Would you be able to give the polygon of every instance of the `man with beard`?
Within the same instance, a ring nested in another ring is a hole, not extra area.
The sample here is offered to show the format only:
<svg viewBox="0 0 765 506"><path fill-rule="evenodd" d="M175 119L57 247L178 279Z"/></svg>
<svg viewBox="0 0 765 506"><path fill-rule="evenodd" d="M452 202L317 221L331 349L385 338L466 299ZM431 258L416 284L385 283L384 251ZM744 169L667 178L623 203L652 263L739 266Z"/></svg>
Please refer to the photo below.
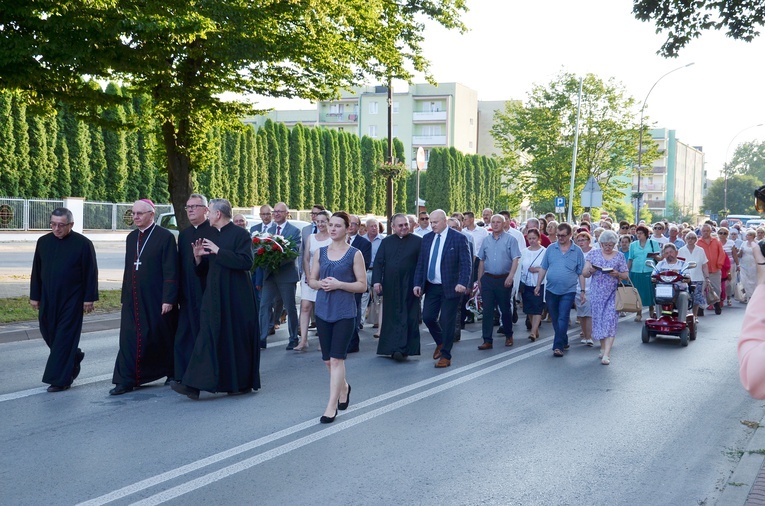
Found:
<svg viewBox="0 0 765 506"><path fill-rule="evenodd" d="M72 212L65 208L56 208L50 216L51 233L45 235L38 240L33 261L30 289L30 303L33 309L39 310L39 325L42 336L50 351L42 381L49 384L48 392L60 392L68 389L79 374L84 354L78 347L82 328L83 314L91 312L98 297L97 283L98 275L96 257L92 242L82 235L72 231L73 219Z"/></svg>
<svg viewBox="0 0 765 506"><path fill-rule="evenodd" d="M196 265L193 250L193 245L197 240L206 238L213 240L217 235L217 231L212 227L207 219L208 210L206 197L199 194L192 194L188 200L185 209L191 226L180 232L178 240L178 254L180 267L179 286L179 317L178 328L175 336L174 357L174 376L179 382L185 371L194 346L195 338L199 331L199 319L202 297L206 284L206 278L196 275ZM207 263L207 256L202 261Z"/></svg>
<svg viewBox="0 0 765 506"><path fill-rule="evenodd" d="M176 243L172 233L154 223L155 207L151 200L143 199L135 202L132 208L133 219L137 229L129 234L126 241L126 251L121 300L122 304L118 355L116 359L112 381L116 386L109 391L110 395L121 395L139 386L167 376L169 382L173 377L173 347L177 321L176 305L178 294L178 261Z"/></svg>
<svg viewBox="0 0 765 506"><path fill-rule="evenodd" d="M195 400L199 398L200 391L217 392L226 392L231 395L243 394L260 388L259 369L259 348L255 343L258 333L258 317L252 310L254 299L249 272L253 261L253 256L249 234L231 221L231 203L224 199L213 199L210 203L210 225L220 233L213 240L205 238L197 239L194 244L194 258L198 275L206 277L207 281L200 312L200 327L188 365L180 383L172 383L173 390Z"/></svg>
<svg viewBox="0 0 765 506"><path fill-rule="evenodd" d="M395 361L404 361L408 355L420 355L419 312L419 299L413 295L414 273L419 255L422 238L410 232L408 218L403 214L395 214L392 219L392 233L382 240L375 259L372 278L373 288L377 295L383 296L383 317L377 351L378 355L391 355Z"/></svg>

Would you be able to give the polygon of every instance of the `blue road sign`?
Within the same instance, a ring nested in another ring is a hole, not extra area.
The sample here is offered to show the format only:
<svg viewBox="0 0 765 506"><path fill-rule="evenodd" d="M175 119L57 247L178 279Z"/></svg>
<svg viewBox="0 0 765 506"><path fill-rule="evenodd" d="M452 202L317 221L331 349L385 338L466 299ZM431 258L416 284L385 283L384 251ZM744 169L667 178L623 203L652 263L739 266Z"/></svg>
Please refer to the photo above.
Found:
<svg viewBox="0 0 765 506"><path fill-rule="evenodd" d="M565 198L563 197L556 197L555 200L555 207L565 207Z"/></svg>

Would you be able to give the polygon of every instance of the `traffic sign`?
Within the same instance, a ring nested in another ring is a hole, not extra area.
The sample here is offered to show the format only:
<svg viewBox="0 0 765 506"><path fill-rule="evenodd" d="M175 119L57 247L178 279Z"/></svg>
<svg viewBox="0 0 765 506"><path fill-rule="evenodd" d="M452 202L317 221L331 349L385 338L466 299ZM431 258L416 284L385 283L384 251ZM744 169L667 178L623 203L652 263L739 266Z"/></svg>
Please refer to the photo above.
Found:
<svg viewBox="0 0 765 506"><path fill-rule="evenodd" d="M425 153L423 147L419 147L417 151L416 158L416 164L417 168L419 171L424 170L425 166Z"/></svg>
<svg viewBox="0 0 765 506"><path fill-rule="evenodd" d="M592 176L590 176L580 197L581 199L581 206L587 208L598 207L602 206L602 191L596 179Z"/></svg>
<svg viewBox="0 0 765 506"><path fill-rule="evenodd" d="M555 200L555 207L565 207L565 198L563 197L556 197Z"/></svg>

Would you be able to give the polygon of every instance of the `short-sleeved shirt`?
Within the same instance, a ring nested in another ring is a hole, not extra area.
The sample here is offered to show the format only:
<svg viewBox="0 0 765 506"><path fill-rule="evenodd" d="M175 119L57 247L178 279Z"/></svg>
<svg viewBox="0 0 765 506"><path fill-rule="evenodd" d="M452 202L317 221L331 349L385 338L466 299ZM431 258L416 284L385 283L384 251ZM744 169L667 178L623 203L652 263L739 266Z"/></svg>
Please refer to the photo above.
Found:
<svg viewBox="0 0 765 506"><path fill-rule="evenodd" d="M556 241L547 248L541 267L546 271L546 276L545 281L547 290L557 295L561 295L577 291L578 276L581 275L585 262L584 254L581 249L577 245L572 243L569 249L565 254L561 251L559 243Z"/></svg>
<svg viewBox="0 0 765 506"><path fill-rule="evenodd" d="M495 275L508 274L512 266L513 260L521 256L520 248L516 239L512 235L505 233L500 233L497 239L492 233L484 240L478 253L477 257L484 262L484 272Z"/></svg>
<svg viewBox="0 0 765 506"><path fill-rule="evenodd" d="M641 246L639 240L631 243L629 253L629 259L632 260L632 265L630 271L634 273L648 273L652 272L652 268L645 265L645 263L648 258L648 253L661 253L661 246L651 239L648 239L643 247Z"/></svg>

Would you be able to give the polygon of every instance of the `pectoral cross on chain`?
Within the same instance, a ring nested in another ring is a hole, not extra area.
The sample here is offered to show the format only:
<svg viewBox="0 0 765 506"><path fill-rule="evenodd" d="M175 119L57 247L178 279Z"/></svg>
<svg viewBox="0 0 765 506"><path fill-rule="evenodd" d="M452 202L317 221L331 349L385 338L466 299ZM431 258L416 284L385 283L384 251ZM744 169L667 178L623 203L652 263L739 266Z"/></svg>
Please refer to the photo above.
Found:
<svg viewBox="0 0 765 506"><path fill-rule="evenodd" d="M139 265L140 267L141 263L140 259L137 259L134 263L136 272L138 269L139 271Z"/></svg>

